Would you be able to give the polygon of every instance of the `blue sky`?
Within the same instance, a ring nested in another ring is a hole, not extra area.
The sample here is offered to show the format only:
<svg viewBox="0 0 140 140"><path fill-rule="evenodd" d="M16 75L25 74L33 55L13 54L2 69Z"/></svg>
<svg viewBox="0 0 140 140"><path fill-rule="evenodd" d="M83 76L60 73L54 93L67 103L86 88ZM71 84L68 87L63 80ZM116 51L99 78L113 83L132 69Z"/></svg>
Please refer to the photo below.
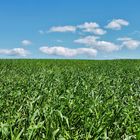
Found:
<svg viewBox="0 0 140 140"><path fill-rule="evenodd" d="M1 0L0 3L0 58L56 58L79 59L106 59L135 58L140 59L140 7L140 0L82 0Z"/></svg>

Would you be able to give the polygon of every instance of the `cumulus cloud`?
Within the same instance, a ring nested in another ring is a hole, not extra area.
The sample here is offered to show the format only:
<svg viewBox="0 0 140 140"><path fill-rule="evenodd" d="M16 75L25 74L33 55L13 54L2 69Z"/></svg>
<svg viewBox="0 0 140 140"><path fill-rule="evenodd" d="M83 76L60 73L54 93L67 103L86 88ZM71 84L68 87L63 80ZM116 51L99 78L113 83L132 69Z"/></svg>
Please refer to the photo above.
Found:
<svg viewBox="0 0 140 140"><path fill-rule="evenodd" d="M83 32L86 32L93 33L97 35L102 35L106 34L106 31L100 28L100 26L95 22L85 22L85 23L77 26L77 28L82 29Z"/></svg>
<svg viewBox="0 0 140 140"><path fill-rule="evenodd" d="M74 26L53 26L55 27L51 27L49 31L50 32L75 32L76 31L76 27Z"/></svg>
<svg viewBox="0 0 140 140"><path fill-rule="evenodd" d="M84 55L92 57L95 57L97 54L97 50L90 48L78 48L74 49L66 48L62 46L55 46L51 47L45 46L43 47L41 47L40 50L42 52L49 55L54 55L68 57L73 57L79 55Z"/></svg>
<svg viewBox="0 0 140 140"><path fill-rule="evenodd" d="M28 46L32 44L33 43L29 40L24 40L21 42L23 46Z"/></svg>
<svg viewBox="0 0 140 140"><path fill-rule="evenodd" d="M96 41L96 40L100 38L101 37L93 36L88 36L81 38L73 41L76 43L83 44L87 46L92 46Z"/></svg>
<svg viewBox="0 0 140 140"><path fill-rule="evenodd" d="M74 26L69 25L63 26L54 26L50 28L48 32L74 32L78 29L83 30L81 31L85 32L93 33L97 35L102 35L106 34L106 31L100 28L100 26L95 22L85 22L85 23L80 25ZM43 33L41 30L40 33Z"/></svg>
<svg viewBox="0 0 140 140"><path fill-rule="evenodd" d="M119 46L111 42L97 40L99 39L99 37L93 36L86 36L86 37L78 39L74 41L76 43L83 44L92 48L106 52L110 52L117 51L121 48Z"/></svg>
<svg viewBox="0 0 140 140"><path fill-rule="evenodd" d="M129 24L129 22L123 19L114 19L109 23L108 24L106 27L106 28L115 30L119 30L124 26L128 26Z"/></svg>
<svg viewBox="0 0 140 140"><path fill-rule="evenodd" d="M85 22L85 23L77 26L78 28L85 29L95 28L99 28L99 25L95 22Z"/></svg>
<svg viewBox="0 0 140 140"><path fill-rule="evenodd" d="M118 40L122 42L121 47L125 47L132 50L132 49L136 49L136 48L140 47L140 41L132 39L132 38L125 37L123 38L118 38Z"/></svg>
<svg viewBox="0 0 140 140"><path fill-rule="evenodd" d="M119 46L111 42L103 41L97 41L95 44L96 47L94 48L107 52L109 52L117 51L121 48Z"/></svg>
<svg viewBox="0 0 140 140"><path fill-rule="evenodd" d="M23 48L14 48L12 49L0 49L0 55L4 55L17 56L23 56L24 57L28 55L30 53L28 51Z"/></svg>

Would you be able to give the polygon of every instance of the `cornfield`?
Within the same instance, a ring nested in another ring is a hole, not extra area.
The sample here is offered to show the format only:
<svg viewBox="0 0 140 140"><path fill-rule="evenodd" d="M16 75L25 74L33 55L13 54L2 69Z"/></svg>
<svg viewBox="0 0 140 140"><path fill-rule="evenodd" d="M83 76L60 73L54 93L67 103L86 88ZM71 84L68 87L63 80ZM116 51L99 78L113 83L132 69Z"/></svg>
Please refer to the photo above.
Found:
<svg viewBox="0 0 140 140"><path fill-rule="evenodd" d="M0 60L0 139L5 140L78 140L140 140L140 60L108 60L104 61L90 60L4 60Z"/></svg>

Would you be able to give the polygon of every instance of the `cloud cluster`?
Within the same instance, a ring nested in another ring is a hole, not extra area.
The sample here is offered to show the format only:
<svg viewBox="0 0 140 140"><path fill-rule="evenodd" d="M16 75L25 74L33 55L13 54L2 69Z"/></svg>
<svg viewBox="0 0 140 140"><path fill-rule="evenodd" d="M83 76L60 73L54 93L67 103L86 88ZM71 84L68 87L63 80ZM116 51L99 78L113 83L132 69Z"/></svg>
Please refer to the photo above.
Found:
<svg viewBox="0 0 140 140"><path fill-rule="evenodd" d="M136 40L132 38L127 37L119 38L116 40L119 41L115 43L108 41L106 41L101 39L101 35L103 35L107 33L107 29L118 30L122 29L123 26L128 26L129 24L129 22L123 19L114 19L105 26L106 30L100 27L100 25L95 22L86 22L82 24L75 26L68 25L64 26L54 26L50 28L48 32L62 32L60 33L67 32L75 32L78 30L82 32L79 32L84 34L85 32L91 34L80 38L76 39L73 41L74 43L83 45L86 47L74 48L69 48L61 46L51 46L53 47L46 46L40 47L39 50L43 53L49 55L53 55L65 57L73 57L77 56L82 55L89 57L95 57L97 54L97 52L101 52L110 53L115 51L119 51L123 48L126 48L130 50L140 47L140 41ZM11 49L0 49L0 55L20 56L27 56L29 53L30 52L23 48L15 48ZM23 40L21 43L22 46L30 46L32 43L32 41L28 40ZM47 31L40 30L39 33L41 34L45 34L46 32ZM59 43L63 43L63 40L58 40L58 38L55 42Z"/></svg>
<svg viewBox="0 0 140 140"><path fill-rule="evenodd" d="M66 48L62 46L55 46L51 47L45 46L44 47L40 47L40 51L46 54L50 55L54 55L68 57L73 57L79 55L83 55L87 56L94 57L97 55L97 50L90 48L80 48L74 49Z"/></svg>
<svg viewBox="0 0 140 140"><path fill-rule="evenodd" d="M79 55L84 55L90 57L94 57L96 56L98 51L107 52L105 53L110 53L112 52L121 50L124 46L125 47L129 49L135 49L140 46L140 41L125 37L126 38L118 38L117 40L121 41L121 44L116 44L108 41L100 40L100 37L94 36L85 36L85 37L74 40L74 43L82 44L86 46L85 48L68 48L61 46L56 46L50 47L48 46L40 47L40 51L48 55L53 55L67 57L73 57Z"/></svg>
<svg viewBox="0 0 140 140"><path fill-rule="evenodd" d="M123 19L114 19L109 23L108 24L106 27L106 28L115 30L119 30L124 26L128 26L129 24L129 22Z"/></svg>
<svg viewBox="0 0 140 140"><path fill-rule="evenodd" d="M68 25L62 26L54 26L50 28L48 32L75 32L79 29L83 32L94 33L92 34L99 35L103 35L107 33L107 31L101 28L98 23L94 22L85 22L85 23L75 26ZM108 23L105 27L107 29L119 30L124 26L128 26L129 24L129 22L123 19L113 19L112 21ZM38 31L41 33L39 34L44 34L44 31L42 30Z"/></svg>
<svg viewBox="0 0 140 140"><path fill-rule="evenodd" d="M98 24L95 22L85 22L85 23L77 26L77 28L82 29L83 32L87 32L92 33L98 35L102 35L106 34L106 31L100 28L99 24Z"/></svg>
<svg viewBox="0 0 140 140"><path fill-rule="evenodd" d="M123 38L118 38L118 40L122 42L121 46L124 47L125 47L132 50L133 49L135 49L139 47L140 45L140 41L132 39L132 38L125 37Z"/></svg>
<svg viewBox="0 0 140 140"><path fill-rule="evenodd" d="M24 57L28 55L30 53L28 51L23 48L14 48L12 49L0 49L0 55L5 55L16 56L20 56Z"/></svg>
<svg viewBox="0 0 140 140"><path fill-rule="evenodd" d="M90 47L101 51L108 52L118 51L120 48L119 46L111 42L103 41L99 40L98 41L99 37L93 36L86 36L86 37L78 39L74 41L76 43L83 44Z"/></svg>
<svg viewBox="0 0 140 140"><path fill-rule="evenodd" d="M102 35L106 34L106 31L100 28L99 24L98 24L95 22L85 22L85 23L80 25L74 26L67 25L65 26L54 26L50 28L48 32L75 32L79 29L83 31L81 32L85 32L92 33L98 35ZM44 33L44 31L40 30L40 32L39 30L40 34Z"/></svg>
<svg viewBox="0 0 140 140"><path fill-rule="evenodd" d="M73 49L67 48L60 46L47 47L42 47L41 46L40 51L49 55L57 55L61 56L70 57L79 55L96 56L98 51L109 53L123 49L121 48L126 48L131 50L140 47L140 41L130 38L126 37L124 38L120 38L116 39L121 42L118 43L114 43L109 41L107 41L101 39L101 35L104 35L108 32L105 30L109 29L116 30L121 30L123 26L124 27L129 25L129 23L127 20L121 19L114 19L108 23L104 28L101 28L99 24L95 22L86 22L82 24L75 26L55 26L51 28L50 28L49 32L75 32L78 30L82 31L80 33L82 34L86 32L86 33L90 33L90 35L74 40L74 44L75 43L84 45L89 48L81 48Z"/></svg>

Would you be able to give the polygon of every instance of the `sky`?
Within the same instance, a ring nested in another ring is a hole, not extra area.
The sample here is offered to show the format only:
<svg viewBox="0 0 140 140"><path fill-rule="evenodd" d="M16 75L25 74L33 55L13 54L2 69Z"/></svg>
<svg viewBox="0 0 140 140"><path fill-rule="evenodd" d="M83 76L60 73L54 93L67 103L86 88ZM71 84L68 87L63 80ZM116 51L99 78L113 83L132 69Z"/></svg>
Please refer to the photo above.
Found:
<svg viewBox="0 0 140 140"><path fill-rule="evenodd" d="M140 59L140 0L1 0L0 3L0 58L33 58L37 59L41 58L50 59L54 58L55 59Z"/></svg>

